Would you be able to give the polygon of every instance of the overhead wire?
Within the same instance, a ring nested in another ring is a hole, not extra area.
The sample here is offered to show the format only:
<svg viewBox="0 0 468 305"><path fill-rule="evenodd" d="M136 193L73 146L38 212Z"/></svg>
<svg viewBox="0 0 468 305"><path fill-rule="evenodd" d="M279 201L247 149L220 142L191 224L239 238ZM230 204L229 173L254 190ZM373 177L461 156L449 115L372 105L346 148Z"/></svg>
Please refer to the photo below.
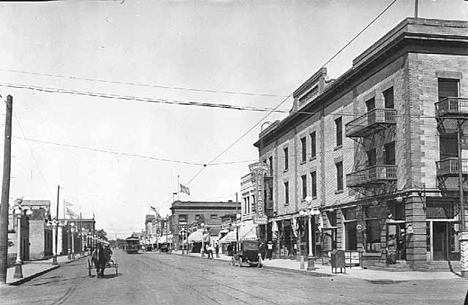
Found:
<svg viewBox="0 0 468 305"><path fill-rule="evenodd" d="M103 98L110 99L115 99L132 101L150 103L154 103L174 105L207 107L214 108L220 108L232 110L256 111L259 112L270 111L270 108L247 106L239 106L230 104L202 102L198 101L190 101L167 99L143 97L96 92L67 89L60 88L44 87L32 85L8 83L0 83L0 87L7 87L17 89L24 89L49 93L56 93ZM288 113L288 110L281 110L275 108L274 112L283 113Z"/></svg>
<svg viewBox="0 0 468 305"><path fill-rule="evenodd" d="M123 156L154 160L157 161L167 162L183 164L201 166L206 164L201 163L178 160L163 158L156 157L144 155L135 154L118 151L106 150L102 149L83 146L62 143L42 140L31 138L26 138L24 135L23 139L27 142L29 141L39 143L58 146L76 149L85 150L96 152ZM250 162L250 160L241 160L239 161L232 161L224 163L211 164L218 166L223 165L236 164Z"/></svg>
<svg viewBox="0 0 468 305"><path fill-rule="evenodd" d="M272 113L282 105L291 97L293 93L291 93L284 99L275 107L271 110L260 120L244 133L230 145L214 158L210 162L206 163L209 164L215 161L236 144L256 127ZM324 67L329 63L362 34L366 30L377 20L398 0L393 0L390 4L367 25L356 35L342 48L339 51L323 64L319 70ZM187 184L188 185L197 177L198 177L205 168L203 167L191 178Z"/></svg>
<svg viewBox="0 0 468 305"><path fill-rule="evenodd" d="M74 80L79 80L95 82L111 84L124 85L146 87L166 89L198 92L207 93L216 93L234 95L260 96L267 97L284 97L279 95L264 93L243 92L239 91L227 91L208 89L201 89L185 87L150 84L110 80L82 77L62 75L58 74L46 73L33 72L21 70L9 69L4 68L0 68L0 71L2 71L32 75L52 77L69 79Z"/></svg>

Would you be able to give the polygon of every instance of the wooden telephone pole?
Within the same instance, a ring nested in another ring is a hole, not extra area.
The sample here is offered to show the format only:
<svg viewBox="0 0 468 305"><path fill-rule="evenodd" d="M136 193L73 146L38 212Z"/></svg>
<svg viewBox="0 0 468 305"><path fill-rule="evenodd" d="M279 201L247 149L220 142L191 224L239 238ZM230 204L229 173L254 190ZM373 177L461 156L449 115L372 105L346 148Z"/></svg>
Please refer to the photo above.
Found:
<svg viewBox="0 0 468 305"><path fill-rule="evenodd" d="M6 102L6 110L5 131L4 148L3 171L2 191L1 195L0 216L0 285L5 285L6 283L7 272L8 242L8 222L9 200L10 184L11 162L11 146L12 124L12 105L13 99L11 95L8 95Z"/></svg>

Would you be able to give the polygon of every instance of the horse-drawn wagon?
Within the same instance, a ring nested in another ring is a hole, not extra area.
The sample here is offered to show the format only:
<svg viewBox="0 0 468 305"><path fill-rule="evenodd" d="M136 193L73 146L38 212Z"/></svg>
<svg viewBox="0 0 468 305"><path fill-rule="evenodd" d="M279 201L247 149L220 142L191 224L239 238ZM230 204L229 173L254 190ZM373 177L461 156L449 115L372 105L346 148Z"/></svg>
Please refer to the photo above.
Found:
<svg viewBox="0 0 468 305"><path fill-rule="evenodd" d="M111 252L110 249L104 249L99 243L92 253L90 258L89 258L87 263L88 273L91 278L92 274L91 269L95 269L98 278L104 278L104 270L107 268L111 268L115 269L116 276L118 276L118 265L116 260L111 259L112 250Z"/></svg>

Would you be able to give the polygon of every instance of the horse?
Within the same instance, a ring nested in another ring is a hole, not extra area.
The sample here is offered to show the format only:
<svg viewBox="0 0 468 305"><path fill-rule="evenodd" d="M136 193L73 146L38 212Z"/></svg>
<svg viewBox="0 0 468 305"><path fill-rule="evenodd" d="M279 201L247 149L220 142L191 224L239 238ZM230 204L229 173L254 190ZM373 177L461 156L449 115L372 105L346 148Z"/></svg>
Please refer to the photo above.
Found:
<svg viewBox="0 0 468 305"><path fill-rule="evenodd" d="M92 262L94 263L96 270L98 279L99 278L104 278L104 272L108 257L107 256L106 252L103 248L101 244L98 244L94 250L92 254Z"/></svg>

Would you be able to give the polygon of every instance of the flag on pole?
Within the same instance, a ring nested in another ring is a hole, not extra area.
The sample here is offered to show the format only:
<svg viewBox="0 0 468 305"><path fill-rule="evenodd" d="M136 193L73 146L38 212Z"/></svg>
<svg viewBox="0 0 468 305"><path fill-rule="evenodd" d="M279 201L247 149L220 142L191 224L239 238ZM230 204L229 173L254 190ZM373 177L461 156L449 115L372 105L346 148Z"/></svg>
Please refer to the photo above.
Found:
<svg viewBox="0 0 468 305"><path fill-rule="evenodd" d="M73 204L65 200L64 201L65 207L69 207L73 206Z"/></svg>
<svg viewBox="0 0 468 305"><path fill-rule="evenodd" d="M66 216L67 214L70 218L74 219L78 218L78 216L74 211L67 207L66 210Z"/></svg>
<svg viewBox="0 0 468 305"><path fill-rule="evenodd" d="M180 192L182 193L186 193L184 194L190 195L190 189L187 187L181 184L180 185Z"/></svg>

